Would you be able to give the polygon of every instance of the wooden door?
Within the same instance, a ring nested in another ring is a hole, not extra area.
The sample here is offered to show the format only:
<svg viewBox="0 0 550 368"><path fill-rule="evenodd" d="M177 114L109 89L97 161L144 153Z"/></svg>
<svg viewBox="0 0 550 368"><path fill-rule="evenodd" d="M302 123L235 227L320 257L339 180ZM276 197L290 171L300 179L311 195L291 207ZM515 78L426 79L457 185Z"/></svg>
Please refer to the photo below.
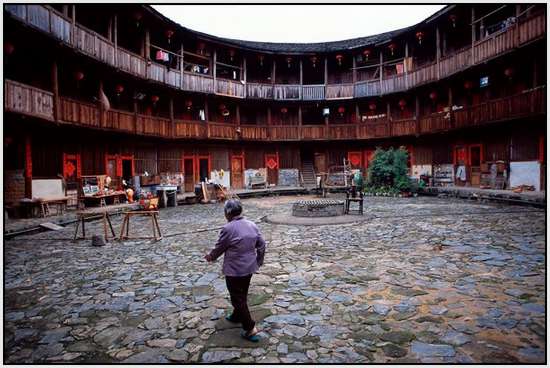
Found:
<svg viewBox="0 0 550 368"><path fill-rule="evenodd" d="M231 187L235 189L242 189L244 186L243 182L244 176L244 160L242 156L231 156Z"/></svg>
<svg viewBox="0 0 550 368"><path fill-rule="evenodd" d="M453 152L454 174L454 181L456 185L464 186L468 178L468 167L467 169L468 161L468 151L466 146L455 146ZM464 175L460 175L458 171L459 167L464 167L465 171ZM459 177L466 178L463 180Z"/></svg>
<svg viewBox="0 0 550 368"><path fill-rule="evenodd" d="M315 172L318 173L323 173L327 171L326 162L326 157L325 153L315 153L314 156L314 162Z"/></svg>
<svg viewBox="0 0 550 368"><path fill-rule="evenodd" d="M210 177L211 168L210 161L210 157L208 156L198 156L196 162L196 172L199 176L197 181L204 181L209 179Z"/></svg>
<svg viewBox="0 0 550 368"><path fill-rule="evenodd" d="M356 151L358 152L348 152L347 157L349 163L352 169L360 169L362 166L362 155L360 151Z"/></svg>
<svg viewBox="0 0 550 368"><path fill-rule="evenodd" d="M265 157L265 162L267 173L267 180L268 184L273 184L277 185L278 181L278 169L279 167L278 154L266 154Z"/></svg>
<svg viewBox="0 0 550 368"><path fill-rule="evenodd" d="M194 168L194 162L193 157L184 157L183 161L184 183L184 188L185 192L193 192L194 190L195 177Z"/></svg>
<svg viewBox="0 0 550 368"><path fill-rule="evenodd" d="M469 148L468 160L469 170L470 184L473 186L480 186L481 170L481 164L483 161L483 152L481 143L474 145L470 145Z"/></svg>

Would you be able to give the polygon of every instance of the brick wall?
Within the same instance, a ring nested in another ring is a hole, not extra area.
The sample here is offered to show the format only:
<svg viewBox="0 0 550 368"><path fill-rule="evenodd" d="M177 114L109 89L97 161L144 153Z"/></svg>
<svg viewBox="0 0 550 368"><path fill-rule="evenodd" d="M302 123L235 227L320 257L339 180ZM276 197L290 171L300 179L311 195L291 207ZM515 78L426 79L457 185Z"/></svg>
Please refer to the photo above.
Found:
<svg viewBox="0 0 550 368"><path fill-rule="evenodd" d="M4 173L4 196L6 204L12 202L17 202L21 199L25 197L25 185L24 170L6 170Z"/></svg>

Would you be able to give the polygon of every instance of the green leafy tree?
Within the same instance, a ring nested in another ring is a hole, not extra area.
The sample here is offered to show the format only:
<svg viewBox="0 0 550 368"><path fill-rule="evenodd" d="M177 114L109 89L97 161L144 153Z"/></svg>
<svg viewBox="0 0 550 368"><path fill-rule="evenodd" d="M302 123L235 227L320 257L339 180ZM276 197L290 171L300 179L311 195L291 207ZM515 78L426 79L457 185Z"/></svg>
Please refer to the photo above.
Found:
<svg viewBox="0 0 550 368"><path fill-rule="evenodd" d="M408 170L407 165L408 157L408 153L405 148L401 147L396 150L392 148L385 150L377 148L368 169L369 175L369 186L376 190L380 189L392 191L405 192L411 190L411 182L408 176Z"/></svg>

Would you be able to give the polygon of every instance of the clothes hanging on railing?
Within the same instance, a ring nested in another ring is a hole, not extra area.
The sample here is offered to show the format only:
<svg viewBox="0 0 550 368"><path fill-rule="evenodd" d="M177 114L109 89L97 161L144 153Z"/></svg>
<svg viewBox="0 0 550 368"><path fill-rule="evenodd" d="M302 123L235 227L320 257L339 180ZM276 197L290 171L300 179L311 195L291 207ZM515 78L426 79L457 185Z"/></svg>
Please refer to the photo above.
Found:
<svg viewBox="0 0 550 368"><path fill-rule="evenodd" d="M169 54L166 52L159 50L156 53L156 60L159 61L169 62L170 58Z"/></svg>

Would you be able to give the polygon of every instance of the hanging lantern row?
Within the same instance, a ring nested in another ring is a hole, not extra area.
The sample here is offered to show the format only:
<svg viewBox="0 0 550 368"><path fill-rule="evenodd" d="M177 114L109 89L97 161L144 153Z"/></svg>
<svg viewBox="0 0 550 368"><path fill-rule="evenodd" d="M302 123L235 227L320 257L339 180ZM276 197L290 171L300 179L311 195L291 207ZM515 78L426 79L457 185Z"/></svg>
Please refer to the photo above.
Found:
<svg viewBox="0 0 550 368"><path fill-rule="evenodd" d="M336 54L336 59L338 63L338 66L341 66L342 65L342 61L344 57L343 55L339 54L337 56Z"/></svg>
<svg viewBox="0 0 550 368"><path fill-rule="evenodd" d="M201 55L203 55L205 51L206 47L205 43L201 42L199 43L198 44L198 48L197 53Z"/></svg>
<svg viewBox="0 0 550 368"><path fill-rule="evenodd" d="M437 92L433 91L429 94L429 98L433 101L435 101L437 98Z"/></svg>
<svg viewBox="0 0 550 368"><path fill-rule="evenodd" d="M367 49L363 51L363 54L366 62L367 61L369 60L370 53L371 55L371 50L369 49Z"/></svg>
<svg viewBox="0 0 550 368"><path fill-rule="evenodd" d="M192 104L192 100L186 100L185 104L186 108L188 111L191 110L193 102Z"/></svg>
<svg viewBox="0 0 550 368"><path fill-rule="evenodd" d="M345 113L345 107L341 106L338 108L338 112L341 116L342 115Z"/></svg>
<svg viewBox="0 0 550 368"><path fill-rule="evenodd" d="M258 59L260 67L263 67L263 64L265 57L264 55L258 55Z"/></svg>
<svg viewBox="0 0 550 368"><path fill-rule="evenodd" d="M375 103L373 102L371 102L368 107L370 107L368 108L372 111L376 110L376 106L377 107Z"/></svg>
<svg viewBox="0 0 550 368"><path fill-rule="evenodd" d="M280 110L280 112L283 114L285 114L289 111L288 110L286 107L282 107Z"/></svg>
<svg viewBox="0 0 550 368"><path fill-rule="evenodd" d="M121 84L117 84L115 87L115 91L118 97L119 96L121 95L119 94L122 94L124 90L124 86Z"/></svg>
<svg viewBox="0 0 550 368"><path fill-rule="evenodd" d="M78 81L79 81L83 80L85 76L83 72L81 71L76 71L74 74L75 79Z"/></svg>
<svg viewBox="0 0 550 368"><path fill-rule="evenodd" d="M234 60L235 54L235 50L231 49L230 51L229 49L229 53L230 61L233 62Z"/></svg>
<svg viewBox="0 0 550 368"><path fill-rule="evenodd" d="M157 105L155 104L159 101L160 97L156 95L152 95L151 98L151 103L152 101L153 105Z"/></svg>
<svg viewBox="0 0 550 368"><path fill-rule="evenodd" d="M455 14L451 14L450 16L449 14L449 20L451 21L453 28L456 28L456 24L457 16Z"/></svg>
<svg viewBox="0 0 550 368"><path fill-rule="evenodd" d="M405 99L400 99L398 103L400 108L402 109L400 110L404 110L404 107L405 109L407 103Z"/></svg>
<svg viewBox="0 0 550 368"><path fill-rule="evenodd" d="M423 33L425 32L420 31L418 32L416 32L416 37L418 40L419 45L421 45L425 34Z"/></svg>
<svg viewBox="0 0 550 368"><path fill-rule="evenodd" d="M468 80L464 82L464 88L467 90L471 89L473 87L473 83L470 81Z"/></svg>
<svg viewBox="0 0 550 368"><path fill-rule="evenodd" d="M133 15L133 17L136 23L136 27L138 27L140 26L140 22L143 16L141 12L137 12L137 10Z"/></svg>

